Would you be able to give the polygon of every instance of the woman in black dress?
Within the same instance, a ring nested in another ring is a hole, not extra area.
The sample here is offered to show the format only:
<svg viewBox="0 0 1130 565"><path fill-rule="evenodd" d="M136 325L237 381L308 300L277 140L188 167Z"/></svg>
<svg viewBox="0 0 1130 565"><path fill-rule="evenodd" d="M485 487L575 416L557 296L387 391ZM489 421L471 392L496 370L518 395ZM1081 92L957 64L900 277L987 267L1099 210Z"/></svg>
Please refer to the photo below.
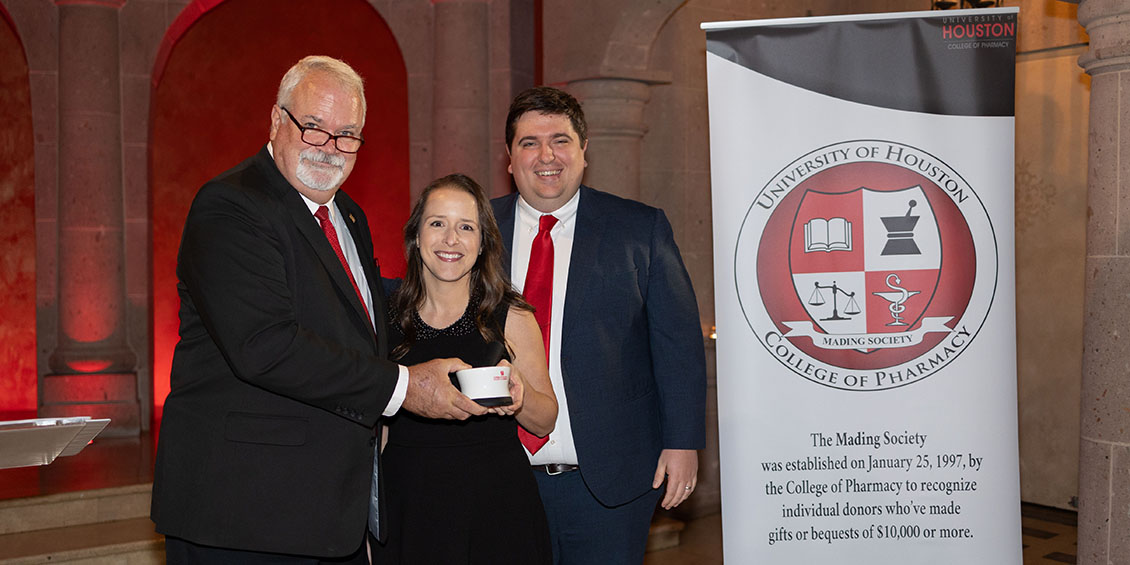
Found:
<svg viewBox="0 0 1130 565"><path fill-rule="evenodd" d="M539 564L553 561L546 522L533 474L516 432L518 424L540 437L552 431L558 409L549 379L541 335L530 306L513 289L501 265L502 241L483 189L470 178L456 173L435 181L423 190L404 229L408 273L391 300L390 337L394 360L409 365L437 358L457 357L475 367L511 364L510 391L513 404L491 408L488 414L462 421L428 419L403 411L389 422L387 441L382 457L388 513L388 541L372 548L375 564Z"/></svg>

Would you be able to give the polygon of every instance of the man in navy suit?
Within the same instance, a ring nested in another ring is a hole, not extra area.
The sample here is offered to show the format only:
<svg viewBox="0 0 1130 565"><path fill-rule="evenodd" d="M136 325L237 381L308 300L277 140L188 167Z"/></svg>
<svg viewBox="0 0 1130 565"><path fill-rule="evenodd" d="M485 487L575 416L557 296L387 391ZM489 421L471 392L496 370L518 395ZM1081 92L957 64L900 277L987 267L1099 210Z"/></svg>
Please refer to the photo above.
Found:
<svg viewBox="0 0 1130 565"><path fill-rule="evenodd" d="M531 285L527 276L530 266L539 231L547 232L552 242L552 299L547 324L550 375L560 406L556 427L544 445L527 448L550 523L555 564L639 564L643 560L650 520L659 499L668 510L689 498L697 482L697 451L705 445L705 356L695 295L663 211L581 185L587 145L587 128L580 104L568 93L549 87L535 87L517 95L510 108L505 131L510 167L518 192L491 202L509 252L512 279L517 286Z"/></svg>
<svg viewBox="0 0 1130 565"><path fill-rule="evenodd" d="M381 535L379 484L374 477L375 426L379 417L404 409L427 416L463 419L486 411L452 387L447 373L469 366L454 358L405 367L387 360L386 306L368 224L360 207L339 188L351 171L362 145L365 105L361 78L343 62L326 57L306 57L284 76L270 114L270 141L257 154L205 184L195 197L184 227L177 266L181 335L173 356L170 393L165 404L155 468L151 516L166 540L167 563L369 563L364 547L366 523L374 535Z"/></svg>

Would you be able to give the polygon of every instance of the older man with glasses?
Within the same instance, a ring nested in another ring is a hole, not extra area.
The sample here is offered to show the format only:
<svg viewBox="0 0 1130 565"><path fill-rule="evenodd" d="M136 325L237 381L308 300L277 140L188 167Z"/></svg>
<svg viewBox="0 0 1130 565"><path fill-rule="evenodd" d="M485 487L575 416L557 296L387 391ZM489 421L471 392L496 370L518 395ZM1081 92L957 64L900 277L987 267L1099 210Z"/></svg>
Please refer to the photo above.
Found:
<svg viewBox="0 0 1130 565"><path fill-rule="evenodd" d="M453 388L447 374L469 366L457 359L441 359L405 368L387 360L386 306L366 215L339 187L349 177L364 142L365 101L361 77L341 60L315 56L302 59L283 76L271 115L269 141L256 155L205 184L195 198L185 224L177 265L181 336L173 357L170 393L165 402L153 487L152 518L166 538L167 563L368 563L364 546L366 529L379 538L382 534L377 419L403 409L433 418L463 419L487 411Z"/></svg>

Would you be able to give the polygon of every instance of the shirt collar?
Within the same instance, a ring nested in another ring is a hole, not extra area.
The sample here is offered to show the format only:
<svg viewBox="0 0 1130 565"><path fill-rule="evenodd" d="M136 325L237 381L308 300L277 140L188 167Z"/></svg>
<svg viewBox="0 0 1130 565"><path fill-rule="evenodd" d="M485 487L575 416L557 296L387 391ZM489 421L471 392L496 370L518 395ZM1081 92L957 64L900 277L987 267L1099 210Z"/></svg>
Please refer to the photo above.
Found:
<svg viewBox="0 0 1130 565"><path fill-rule="evenodd" d="M578 190L571 199L559 208L550 213L558 219L557 225L563 225L572 221L576 215L579 206L580 190ZM519 194L517 210L521 220L524 224L538 226L540 217L546 213L544 213L536 209L527 202Z"/></svg>

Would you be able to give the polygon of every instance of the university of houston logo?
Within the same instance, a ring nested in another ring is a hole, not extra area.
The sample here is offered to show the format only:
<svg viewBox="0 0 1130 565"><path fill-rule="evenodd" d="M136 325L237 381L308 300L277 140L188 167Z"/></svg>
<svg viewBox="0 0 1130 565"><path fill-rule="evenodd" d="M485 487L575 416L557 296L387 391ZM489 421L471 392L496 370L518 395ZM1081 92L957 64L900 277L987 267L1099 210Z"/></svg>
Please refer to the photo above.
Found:
<svg viewBox="0 0 1130 565"><path fill-rule="evenodd" d="M742 224L735 251L735 285L745 319L771 355L795 373L815 383L846 390L873 391L903 386L929 377L962 353L976 336L988 313L998 281L996 238L984 204L959 173L934 156L909 145L883 140L856 140L823 147L801 157L777 173L753 201Z"/></svg>

